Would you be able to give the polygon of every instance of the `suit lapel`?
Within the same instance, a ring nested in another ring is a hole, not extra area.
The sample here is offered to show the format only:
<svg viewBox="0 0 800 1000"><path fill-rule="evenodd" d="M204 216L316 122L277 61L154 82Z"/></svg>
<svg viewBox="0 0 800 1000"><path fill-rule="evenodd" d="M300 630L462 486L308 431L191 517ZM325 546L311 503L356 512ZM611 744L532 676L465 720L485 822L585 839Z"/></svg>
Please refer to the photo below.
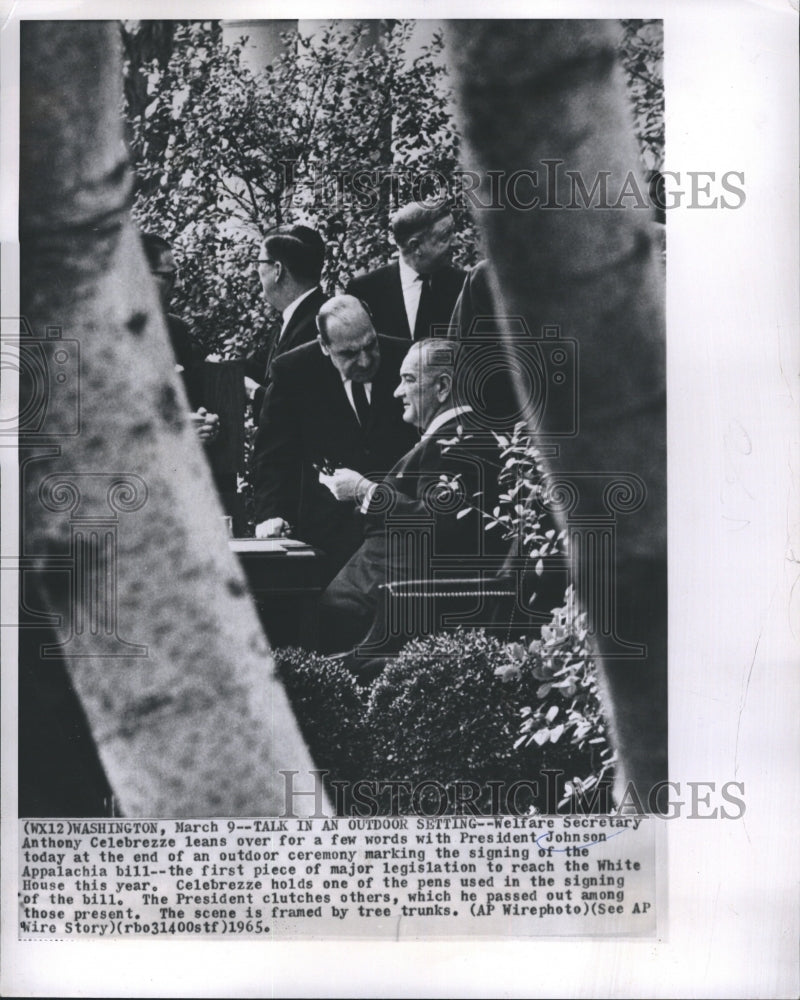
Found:
<svg viewBox="0 0 800 1000"><path fill-rule="evenodd" d="M409 327L408 320L402 288L399 263L396 260L391 266L390 279L388 290L389 307L386 311L402 318L402 325L405 331L405 335L410 341L412 338L412 332Z"/></svg>
<svg viewBox="0 0 800 1000"><path fill-rule="evenodd" d="M280 341L280 352L284 353L299 345L294 342L296 336L301 327L305 325L309 317L316 315L321 304L320 299L324 300L321 290L317 287L312 294L302 301L292 315Z"/></svg>
<svg viewBox="0 0 800 1000"><path fill-rule="evenodd" d="M328 358L324 358L324 368L322 382L323 391L328 400L328 407L320 407L318 412L328 415L333 423L337 423L350 434L358 434L362 432L354 411L350 403L340 374Z"/></svg>
<svg viewBox="0 0 800 1000"><path fill-rule="evenodd" d="M412 473L419 465L422 453L424 452L427 442L422 438L398 461L388 475L387 480L403 492L408 492L404 487L404 479L407 474ZM416 485L412 479L412 487Z"/></svg>

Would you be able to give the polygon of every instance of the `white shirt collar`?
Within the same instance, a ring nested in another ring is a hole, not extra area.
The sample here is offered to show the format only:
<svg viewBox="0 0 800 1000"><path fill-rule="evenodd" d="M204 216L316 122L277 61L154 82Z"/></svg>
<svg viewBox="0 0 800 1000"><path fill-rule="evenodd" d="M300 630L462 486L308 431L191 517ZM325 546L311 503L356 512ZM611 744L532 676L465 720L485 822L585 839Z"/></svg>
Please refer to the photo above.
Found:
<svg viewBox="0 0 800 1000"><path fill-rule="evenodd" d="M472 411L472 407L468 405L459 405L442 412L435 417L422 435L423 438L433 434L444 424L453 418Z"/></svg>
<svg viewBox="0 0 800 1000"><path fill-rule="evenodd" d="M282 317L283 321L281 333L285 330L292 316L302 301L307 298L316 291L318 286L315 285L299 296L288 305L282 312Z"/></svg>
<svg viewBox="0 0 800 1000"><path fill-rule="evenodd" d="M417 285L421 290L421 282L418 281L419 275L404 259L401 254L398 258L400 273L401 286L405 289Z"/></svg>
<svg viewBox="0 0 800 1000"><path fill-rule="evenodd" d="M346 395L353 411L357 413L353 396L352 380L347 378L339 372ZM372 387L372 381L363 383L368 403L371 405Z"/></svg>

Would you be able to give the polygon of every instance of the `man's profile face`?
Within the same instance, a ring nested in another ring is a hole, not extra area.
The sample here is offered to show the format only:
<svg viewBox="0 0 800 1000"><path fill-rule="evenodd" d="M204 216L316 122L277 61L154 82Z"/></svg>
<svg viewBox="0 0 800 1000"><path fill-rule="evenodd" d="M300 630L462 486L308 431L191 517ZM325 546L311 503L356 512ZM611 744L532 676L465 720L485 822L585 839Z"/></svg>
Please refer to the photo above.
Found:
<svg viewBox="0 0 800 1000"><path fill-rule="evenodd" d="M393 395L403 401L403 420L415 426L421 431L425 430L440 407L440 402L435 370L426 369L424 362L425 353L415 344L409 351L400 368L400 382Z"/></svg>
<svg viewBox="0 0 800 1000"><path fill-rule="evenodd" d="M276 262L272 260L266 248L266 244L262 243L259 252L257 267L259 277L261 284L264 297L269 304L273 304L272 301L276 280Z"/></svg>
<svg viewBox="0 0 800 1000"><path fill-rule="evenodd" d="M371 382L377 373L380 362L380 350L378 338L371 321L362 309L354 310L350 313L330 318L327 328L329 343L320 342L323 351L330 359L343 378L362 383Z"/></svg>
<svg viewBox="0 0 800 1000"><path fill-rule="evenodd" d="M168 250L162 250L159 255L158 260L151 271L156 283L163 311L168 312L171 296L175 285L177 270L172 252Z"/></svg>
<svg viewBox="0 0 800 1000"><path fill-rule="evenodd" d="M432 226L417 236L418 243L414 263L418 273L425 275L430 274L449 263L451 255L455 228L452 216L448 215L440 219Z"/></svg>

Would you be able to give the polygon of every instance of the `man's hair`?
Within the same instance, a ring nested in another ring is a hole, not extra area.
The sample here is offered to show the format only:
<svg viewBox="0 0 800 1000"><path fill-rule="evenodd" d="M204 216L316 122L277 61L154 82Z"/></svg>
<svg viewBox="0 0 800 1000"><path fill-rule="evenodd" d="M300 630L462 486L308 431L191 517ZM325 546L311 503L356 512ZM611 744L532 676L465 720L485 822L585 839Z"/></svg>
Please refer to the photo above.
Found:
<svg viewBox="0 0 800 1000"><path fill-rule="evenodd" d="M423 202L411 202L396 211L389 222L396 243L402 250L406 247L411 238L429 229L441 219L451 216L452 212L447 203L440 201L427 201Z"/></svg>
<svg viewBox="0 0 800 1000"><path fill-rule="evenodd" d="M267 235L264 241L265 248L270 257L282 263L297 281L312 283L318 283L320 279L324 260L325 246L321 236L316 230L304 225L293 225Z"/></svg>
<svg viewBox="0 0 800 1000"><path fill-rule="evenodd" d="M411 346L418 349L421 356L422 365L426 371L434 370L438 373L444 373L454 376L459 359L459 341L454 338L426 338L416 342Z"/></svg>
<svg viewBox="0 0 800 1000"><path fill-rule="evenodd" d="M151 233L142 233L141 238L143 246L149 266L151 270L157 266L161 257L165 253L172 253L172 248L168 241L163 237L159 235Z"/></svg>
<svg viewBox="0 0 800 1000"><path fill-rule="evenodd" d="M337 295L326 301L321 307L316 318L316 325L321 340L326 346L330 345L329 325L332 319L338 319L345 322L348 318L353 319L358 315L359 310L363 310L371 324L372 320L371 314L365 303L356 297L349 295Z"/></svg>

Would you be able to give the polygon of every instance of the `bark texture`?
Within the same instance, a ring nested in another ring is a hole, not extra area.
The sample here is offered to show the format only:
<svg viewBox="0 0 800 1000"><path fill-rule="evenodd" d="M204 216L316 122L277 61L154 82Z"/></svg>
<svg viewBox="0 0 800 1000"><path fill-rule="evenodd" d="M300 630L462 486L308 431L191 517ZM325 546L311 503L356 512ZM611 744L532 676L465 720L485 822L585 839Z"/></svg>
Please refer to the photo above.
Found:
<svg viewBox="0 0 800 1000"><path fill-rule="evenodd" d="M276 815L284 810L282 769L298 770L297 789L311 787L307 771L313 766L273 664L239 565L228 549L214 486L192 429L149 272L129 212L130 174L122 138L119 33L115 22L24 22L21 52L21 195L22 308L36 338L45 338L50 327L77 343L80 359L77 384L59 394L53 382L44 423L23 460L26 551L51 559L95 551L96 562L83 568L72 584L86 589L71 599L69 588L49 586L48 607L61 615L60 638L70 641L66 661L120 808L128 816ZM98 607L117 608L112 625L74 622L75 609ZM116 533L116 552L92 550L85 537L106 519L106 541ZM80 432L61 438L66 407L79 405ZM314 810L313 796L294 799L294 811L303 815Z"/></svg>
<svg viewBox="0 0 800 1000"><path fill-rule="evenodd" d="M582 207L580 195L574 200L567 170L577 172L589 191L604 171L611 204L617 202L631 171L646 194L622 78L616 63L614 22L573 20L449 22L449 45L457 80L458 111L465 140L464 164L483 174L482 202L490 203L490 170L507 179L516 171L538 171L539 205L526 211L501 194L500 207L478 212L506 314L523 316L535 334L548 324L578 342L578 434L554 438L569 419L561 405L549 399L542 421L532 428L544 439L558 441L558 453L550 462L551 472L578 484L581 511L599 512L611 502L616 510L616 567L605 587L616 587L617 635L648 647L645 659L620 659L618 643L599 638L605 694L620 762L620 781L634 780L641 795L666 775L666 682L667 654L665 332L663 275L652 215L632 193L617 209ZM578 551L574 551L574 582L591 616L595 601ZM616 472L639 477L629 486L610 497L604 490ZM531 201L531 186L519 185L518 197ZM513 359L513 343L505 341Z"/></svg>

